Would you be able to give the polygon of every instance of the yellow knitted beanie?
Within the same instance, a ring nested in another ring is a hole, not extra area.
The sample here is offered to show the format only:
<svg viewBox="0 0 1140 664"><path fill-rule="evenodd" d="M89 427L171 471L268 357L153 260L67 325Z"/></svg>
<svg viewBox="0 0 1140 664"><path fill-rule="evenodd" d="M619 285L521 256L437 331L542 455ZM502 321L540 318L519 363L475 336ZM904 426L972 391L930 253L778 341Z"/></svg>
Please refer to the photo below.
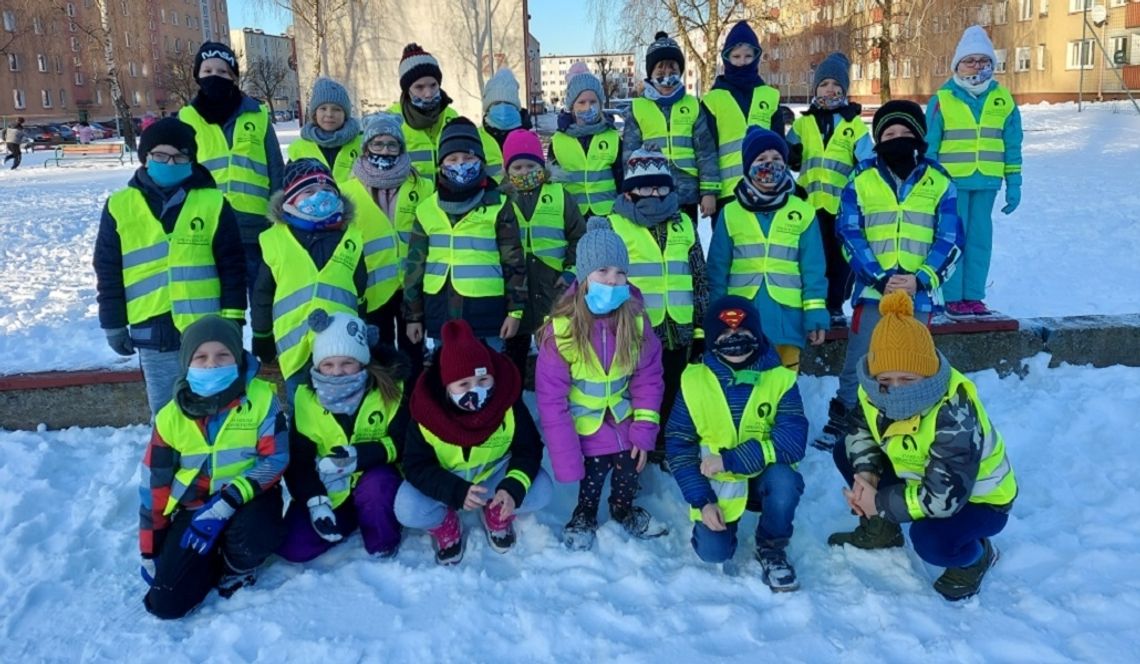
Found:
<svg viewBox="0 0 1140 664"><path fill-rule="evenodd" d="M882 317L873 330L867 356L868 372L873 376L890 371L905 371L929 378L938 372L939 362L931 334L925 325L914 318L913 302L905 291L896 290L882 298L879 308Z"/></svg>

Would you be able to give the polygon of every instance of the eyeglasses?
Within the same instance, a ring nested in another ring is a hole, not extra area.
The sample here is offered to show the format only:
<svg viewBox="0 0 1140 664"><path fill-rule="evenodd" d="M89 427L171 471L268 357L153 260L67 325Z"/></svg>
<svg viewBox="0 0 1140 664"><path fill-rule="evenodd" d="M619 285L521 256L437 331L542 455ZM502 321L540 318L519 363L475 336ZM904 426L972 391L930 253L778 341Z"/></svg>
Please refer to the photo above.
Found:
<svg viewBox="0 0 1140 664"><path fill-rule="evenodd" d="M378 152L399 152L401 147L399 142L395 141L373 141L368 144L369 149Z"/></svg>
<svg viewBox="0 0 1140 664"><path fill-rule="evenodd" d="M151 152L147 157L157 163L164 164L173 163L179 165L184 165L190 163L191 160L189 156L184 154L177 154L173 155L165 152Z"/></svg>
<svg viewBox="0 0 1140 664"><path fill-rule="evenodd" d="M672 188L668 186L658 185L656 186L643 186L635 188L631 192L637 195L643 197L652 196L665 196L669 194Z"/></svg>
<svg viewBox="0 0 1140 664"><path fill-rule="evenodd" d="M960 60L959 64L975 69L980 69L992 65L992 60L987 57L978 58L976 57L971 57Z"/></svg>

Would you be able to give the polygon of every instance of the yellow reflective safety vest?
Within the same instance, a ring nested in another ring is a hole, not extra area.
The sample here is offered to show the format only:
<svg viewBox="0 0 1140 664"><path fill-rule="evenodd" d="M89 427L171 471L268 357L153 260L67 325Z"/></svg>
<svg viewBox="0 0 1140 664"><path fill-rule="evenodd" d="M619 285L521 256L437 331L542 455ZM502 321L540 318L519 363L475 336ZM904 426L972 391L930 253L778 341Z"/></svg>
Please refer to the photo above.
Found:
<svg viewBox="0 0 1140 664"><path fill-rule="evenodd" d="M380 444L386 449L389 459L396 459L397 452L388 430L399 407L399 402L388 403L383 400L378 389L374 388L368 391L363 398L358 410L351 439L347 436L334 415L324 408L313 389L306 384L298 388L295 399L294 424L298 432L315 442L318 458L329 455L333 448L364 444ZM331 486L325 486L333 509L337 508L348 498L363 472L358 471L339 480Z"/></svg>
<svg viewBox="0 0 1140 664"><path fill-rule="evenodd" d="M680 217L668 223L666 247L663 252L650 230L618 214L611 214L610 219L614 229L623 240L629 251L630 263L628 280L642 292L646 312L649 316L651 325L655 327L663 323L667 314L679 325L693 324L694 287L689 258L690 249L696 241L695 226L686 214L680 213Z"/></svg>
<svg viewBox="0 0 1140 664"><path fill-rule="evenodd" d="M801 141L803 148L803 160L798 181L808 193L808 201L814 208L824 210L833 215L837 213L841 194L848 181L856 163L855 152L856 143L869 133L866 124L859 116L840 122L835 128L825 148L821 132L814 116L800 116L793 125L793 129Z"/></svg>
<svg viewBox="0 0 1140 664"><path fill-rule="evenodd" d="M906 199L900 202L891 186L884 180L877 167L867 168L855 176L854 181L859 204L864 216L864 233L883 270L900 268L914 274L923 266L934 240L939 202L950 187L950 179L934 167L928 165L922 178L908 193ZM877 290L865 289L863 296L873 297Z"/></svg>
<svg viewBox="0 0 1140 664"><path fill-rule="evenodd" d="M399 253L399 236L393 223L375 201L370 191L360 180L353 179L341 184L342 195L352 202L356 212L353 224L359 228L363 242L363 255L367 276L367 283L364 295L366 302L366 312L371 313L387 303L402 285L402 260Z"/></svg>
<svg viewBox="0 0 1140 664"><path fill-rule="evenodd" d="M608 411L616 422L621 423L632 415L636 421L660 422L660 414L655 411L642 409L634 410L628 388L632 373L637 364L636 353L631 367L618 364L616 357L608 370L602 369L602 362L590 343L588 356L583 358L571 337L571 323L568 317L556 317L551 320L556 345L560 355L569 367L571 375L571 389L569 395L569 408L578 435L593 435L603 426ZM645 324L640 316L635 323L640 327Z"/></svg>
<svg viewBox="0 0 1140 664"><path fill-rule="evenodd" d="M547 183L542 186L533 215L530 219L526 218L519 207L515 205L516 217L519 223L522 243L526 255L535 257L549 268L561 272L567 269L565 262L568 250L568 244L565 234L565 193L561 184Z"/></svg>
<svg viewBox="0 0 1140 664"><path fill-rule="evenodd" d="M610 128L592 136L588 150L584 150L578 139L563 132L555 132L551 142L554 158L563 171L567 179L563 184L573 197L583 215L588 211L604 216L611 213L617 194L617 188L612 169L613 164L620 159L619 151L620 136L616 129Z"/></svg>
<svg viewBox="0 0 1140 664"><path fill-rule="evenodd" d="M416 129L410 126L405 120L402 126L406 144L406 149L410 157L412 164L420 175L433 180L437 167L438 143L443 128L448 122L460 116L454 108L449 106L441 113L440 117L433 126L425 129ZM400 104L398 103L391 107L390 112L403 117Z"/></svg>
<svg viewBox="0 0 1140 664"><path fill-rule="evenodd" d="M362 150L362 137L358 134L353 140L341 147L337 153L334 164L328 164L324 154L319 145L310 140L300 139L290 144L288 151L288 160L295 161L304 158L311 158L319 161L329 168L336 182L342 184L354 178L353 171L353 164L360 155Z"/></svg>
<svg viewBox="0 0 1140 664"><path fill-rule="evenodd" d="M775 88L765 84L754 89L746 118L730 91L714 89L703 96L702 102L715 119L721 183L720 197L731 197L744 172L742 161L742 142L748 127L756 126L771 129L773 115L778 112L780 101L780 92Z"/></svg>
<svg viewBox="0 0 1140 664"><path fill-rule="evenodd" d="M762 447L766 466L776 462L776 451L770 435L781 399L796 383L797 373L784 367L776 367L762 372L759 382L755 385L743 412L739 426L734 426L731 410L726 397L712 369L703 363L689 365L682 374L680 390L701 441L701 458L732 449L749 440L757 440ZM736 521L744 514L748 496L748 479L757 476L726 472L717 473L710 481L726 522ZM690 515L693 521L701 521L701 511L690 507Z"/></svg>
<svg viewBox="0 0 1140 664"><path fill-rule="evenodd" d="M726 229L733 242L733 250L728 279L728 293L754 300L762 284L774 301L784 306L804 310L826 308L826 302L822 300L803 300L802 291L803 287L799 246L802 235L810 226L815 217L815 209L798 197L789 196L786 203L773 218L769 234L765 236L756 214L744 209L736 199L724 208Z"/></svg>
<svg viewBox="0 0 1140 664"><path fill-rule="evenodd" d="M425 265L424 292L433 295L442 291L449 277L456 292L465 297L499 297L505 295L506 290L495 230L496 220L507 198L501 197L500 202L493 205L480 205L470 211L452 227L447 214L438 206L438 194L434 194L417 209L417 215L424 233L429 237L429 246Z"/></svg>
<svg viewBox="0 0 1140 664"><path fill-rule="evenodd" d="M879 430L879 410L869 401L867 393L860 385L858 392L859 402L873 438L885 452L897 476L905 481L904 495L908 511L913 520L926 517L918 496L930 456L930 449L936 438L938 413L959 390L963 390L976 411L984 442L977 477L968 502L995 505L1006 505L1015 499L1018 489L1012 467L1006 455L1003 437L992 424L984 407L978 397L975 385L957 370L952 369L949 387L943 400L924 414L892 423L883 431Z"/></svg>
<svg viewBox="0 0 1140 664"><path fill-rule="evenodd" d="M243 475L258 462L259 430L274 404L275 392L272 383L254 377L247 386L245 395L239 405L229 410L214 440L208 441L197 421L184 415L175 400L171 401L159 411L155 419L155 428L164 441L179 453L179 464L163 514L169 515L177 508L200 474L209 470L209 491L211 496L227 485L232 484L237 488L244 502L253 498L254 488Z"/></svg>
<svg viewBox="0 0 1140 664"><path fill-rule="evenodd" d="M197 161L210 171L217 185L236 212L254 215L265 215L268 211L268 201L271 194L268 161L264 143L267 132L271 131L267 106L262 105L259 111L245 111L235 121L232 144L228 143L222 127L207 122L191 104L181 107L178 117L196 131Z"/></svg>
<svg viewBox="0 0 1140 664"><path fill-rule="evenodd" d="M944 125L938 160L954 178L963 178L980 171L985 176L1001 178L1005 173L1004 153L1005 147L1003 133L1006 121L1016 108L1014 99L1008 89L997 84L986 94L980 120L975 120L973 112L965 102L955 97L952 91L944 89L938 91L937 95Z"/></svg>
<svg viewBox="0 0 1140 664"><path fill-rule="evenodd" d="M224 202L223 194L215 189L196 189L189 191L171 234L167 235L160 220L153 215L142 193L132 186L111 195L108 201L108 210L115 222L121 245L123 277L128 323L135 325L170 311L175 326L180 332L204 315L218 314L241 319L245 312L233 311L222 312L220 308L221 287L213 251L213 243Z"/></svg>
<svg viewBox="0 0 1140 664"><path fill-rule="evenodd" d="M324 267L319 270L308 253L294 237L286 224L277 222L258 237L264 259L277 283L273 306L273 328L282 375L288 379L310 360L313 334L307 322L309 314L318 307L331 314L339 312L357 316L359 296L354 280L356 268L362 257L363 241L359 227L353 222L346 227L342 240Z"/></svg>
<svg viewBox="0 0 1140 664"><path fill-rule="evenodd" d="M418 425L425 440L433 449L442 468L474 484L480 483L493 475L509 461L509 450L513 441L516 427L513 408L506 412L503 422L487 440L477 446L463 447L449 443L438 437L421 424ZM520 470L511 470L505 476L518 480L527 491L530 487L533 480ZM469 452L465 459L464 451Z"/></svg>
<svg viewBox="0 0 1140 664"><path fill-rule="evenodd" d="M687 93L682 99L671 106L670 116L667 122L661 108L653 101L643 97L633 100L632 105L633 116L641 131L643 144L656 143L661 151L677 169L693 177L698 177L698 172L693 134L700 107L697 98Z"/></svg>
<svg viewBox="0 0 1140 664"><path fill-rule="evenodd" d="M411 174L400 187L397 196L395 225L399 238L399 252L401 273L404 268L403 263L408 254L408 248L418 206L432 196L435 191L435 185L433 179L416 174Z"/></svg>
<svg viewBox="0 0 1140 664"><path fill-rule="evenodd" d="M501 182L506 177L503 171L504 163L504 159L502 149L495 139L483 126L478 128L485 155L485 174Z"/></svg>

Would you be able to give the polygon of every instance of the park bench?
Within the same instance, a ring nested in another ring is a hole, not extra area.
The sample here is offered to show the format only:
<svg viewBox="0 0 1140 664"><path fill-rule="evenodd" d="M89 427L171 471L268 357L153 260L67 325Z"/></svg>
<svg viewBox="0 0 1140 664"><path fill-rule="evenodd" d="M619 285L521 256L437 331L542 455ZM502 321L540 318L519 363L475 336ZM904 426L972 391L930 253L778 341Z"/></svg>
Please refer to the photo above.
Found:
<svg viewBox="0 0 1140 664"><path fill-rule="evenodd" d="M54 157L44 162L45 169L52 160L59 167L63 161L73 161L77 159L94 159L117 160L120 164L124 164L128 158L133 162L133 154L127 151L122 143L93 143L91 144L71 144L59 145L54 148Z"/></svg>

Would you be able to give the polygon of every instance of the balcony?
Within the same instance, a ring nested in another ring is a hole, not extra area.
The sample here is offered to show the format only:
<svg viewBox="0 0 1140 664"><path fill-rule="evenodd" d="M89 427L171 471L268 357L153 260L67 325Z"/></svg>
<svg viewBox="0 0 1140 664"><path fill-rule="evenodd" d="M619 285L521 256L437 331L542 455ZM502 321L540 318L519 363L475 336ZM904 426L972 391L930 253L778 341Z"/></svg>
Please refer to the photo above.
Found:
<svg viewBox="0 0 1140 664"><path fill-rule="evenodd" d="M1127 5L1125 20L1125 28L1135 28L1140 27L1140 3L1132 2Z"/></svg>
<svg viewBox="0 0 1140 664"><path fill-rule="evenodd" d="M1140 65L1127 65L1122 68L1122 76L1126 87L1131 90L1135 90L1140 89ZM1130 8L1134 6L1140 6L1140 4L1129 5Z"/></svg>

